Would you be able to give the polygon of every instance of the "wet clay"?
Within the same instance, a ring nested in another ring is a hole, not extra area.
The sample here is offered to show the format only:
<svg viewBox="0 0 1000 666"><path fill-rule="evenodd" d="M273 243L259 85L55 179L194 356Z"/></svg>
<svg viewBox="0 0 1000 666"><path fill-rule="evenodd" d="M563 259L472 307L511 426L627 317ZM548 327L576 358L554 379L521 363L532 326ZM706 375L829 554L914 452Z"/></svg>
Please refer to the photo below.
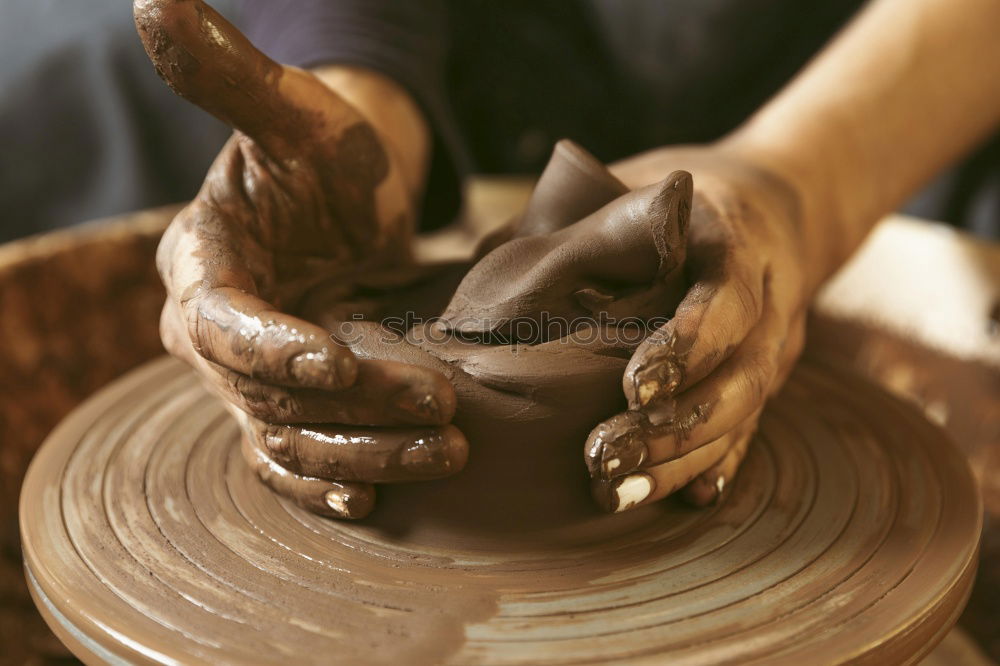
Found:
<svg viewBox="0 0 1000 666"><path fill-rule="evenodd" d="M927 652L953 623L963 606L974 574L981 513L975 483L962 456L918 411L846 371L806 357L767 408L743 469L719 504L701 511L666 501L586 524L508 533L502 538L429 539L429 532L393 532L374 523L326 520L278 497L257 480L242 459L237 424L182 363L172 359L157 360L111 385L72 414L43 445L25 480L20 516L26 568L36 603L61 639L85 660L136 663L555 664L579 663L694 664L912 663ZM374 515L406 515L402 502ZM436 483L407 485L434 494Z"/></svg>
<svg viewBox="0 0 1000 666"><path fill-rule="evenodd" d="M475 265L449 265L375 275L334 292L315 289L304 304L364 357L404 361L439 370L456 386L456 422L472 443L467 468L448 480L379 486L379 507L363 522L329 521L281 498L259 482L241 454L241 433L229 414L179 361L164 358L132 373L91 399L60 426L43 446L25 480L20 514L28 583L45 620L75 653L90 660L148 663L288 662L363 664L770 663L904 663L927 653L955 621L967 598L975 571L982 508L965 460L917 411L838 368L806 358L766 410L743 468L716 506L696 511L670 499L617 515L600 514L590 498L581 447L592 424L622 409L621 375L636 339L626 339L627 328L608 324L595 336L522 338L517 321L539 321L543 308L571 318L617 308L648 318L671 308L678 290L690 179L681 173L648 190L628 195L597 162L571 144L561 144L520 223ZM367 441L371 459L339 463L434 472L437 461L414 449L403 459L391 430ZM570 267L576 273L510 271L527 257ZM436 323L394 326L391 318L408 312L445 315ZM583 239L611 229L600 249L578 245L575 225L591 225ZM601 264L601 248L619 255L642 245L634 264ZM595 258L581 263L558 255L567 249ZM602 205L634 194L634 206ZM310 470L336 477L344 469ZM498 279L506 271L518 284Z"/></svg>
<svg viewBox="0 0 1000 666"><path fill-rule="evenodd" d="M216 393L232 405L248 437L247 459L276 491L326 515L360 518L375 504L372 484L448 476L471 460L461 482L438 485L433 494L439 504L420 512L457 526L495 516L487 530L575 520L592 512L575 493L587 469L569 443L583 447L588 429L625 406L620 387L627 357L652 326L650 319L669 317L684 289L683 262L692 191L691 175L678 171L657 185L631 193L591 156L569 143L560 144L516 230L509 238L495 237L489 253L473 266L412 266L407 253L415 215L387 130L314 75L270 60L201 0L135 0L136 29L157 71L175 91L238 130L213 165L198 196L169 226L157 254L168 295L160 322L165 348L191 364ZM379 324L388 314L438 316L438 325L403 326L396 340ZM329 455L320 467L296 458L297 441L315 449L327 439ZM389 511L405 522L427 491L388 491L411 511ZM362 427L421 427L412 440L399 433L353 432ZM596 498L608 509L621 508L610 499L608 479L601 479ZM367 322L353 320L363 303L371 315ZM329 338L332 330L357 356ZM501 488L491 481L502 476L512 480ZM468 506L479 514L459 515Z"/></svg>
<svg viewBox="0 0 1000 666"><path fill-rule="evenodd" d="M379 502L370 524L395 532L433 531L435 541L447 533L460 540L473 531L488 537L502 531L557 527L596 520L583 453L587 435L598 422L626 408L621 383L627 361L633 350L656 325L672 313L684 290L683 257L692 190L691 175L678 171L657 185L631 193L588 153L568 140L559 143L524 213L506 237L487 241L494 248L474 264L428 267L405 273L395 285L389 275L372 276L347 294L338 282L338 302L331 303L321 288L301 305L306 317L328 327L361 358L397 361L436 370L456 388L457 408L454 423L470 441L470 457L463 472L428 487L405 485L378 488ZM407 329L407 314L419 316L424 321ZM362 311L370 321L351 319ZM375 440L393 436L372 431Z"/></svg>

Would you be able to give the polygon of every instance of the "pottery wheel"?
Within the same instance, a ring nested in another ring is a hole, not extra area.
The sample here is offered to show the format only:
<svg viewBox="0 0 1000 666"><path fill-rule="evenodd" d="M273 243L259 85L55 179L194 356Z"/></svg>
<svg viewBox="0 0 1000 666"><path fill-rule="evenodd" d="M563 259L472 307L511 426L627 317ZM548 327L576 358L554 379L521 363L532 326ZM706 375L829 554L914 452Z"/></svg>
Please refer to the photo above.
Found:
<svg viewBox="0 0 1000 666"><path fill-rule="evenodd" d="M962 609L974 576L981 512L973 479L962 456L914 410L853 376L813 361L801 362L781 395L770 403L741 474L718 506L699 511L668 501L620 516L627 528L599 536L580 530L528 535L505 546L503 541L437 546L369 525L324 520L279 499L255 480L239 455L237 426L180 363L165 358L134 371L77 409L43 445L26 478L20 508L27 573L39 607L60 638L84 659L114 662L203 663L240 662L520 664L617 663L826 663L853 660L892 664L915 660L942 638Z"/></svg>

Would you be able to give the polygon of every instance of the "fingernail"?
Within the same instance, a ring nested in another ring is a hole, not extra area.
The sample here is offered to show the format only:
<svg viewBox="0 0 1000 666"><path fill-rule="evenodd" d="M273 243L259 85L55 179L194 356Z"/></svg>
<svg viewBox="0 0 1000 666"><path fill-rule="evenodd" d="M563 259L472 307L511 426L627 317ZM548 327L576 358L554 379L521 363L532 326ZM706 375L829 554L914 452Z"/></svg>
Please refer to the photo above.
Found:
<svg viewBox="0 0 1000 666"><path fill-rule="evenodd" d="M328 382L329 369L327 362L327 356L325 352L303 352L292 358L289 364L289 371L293 378L303 386L312 387L322 386Z"/></svg>
<svg viewBox="0 0 1000 666"><path fill-rule="evenodd" d="M625 477L616 482L613 487L614 494L612 508L615 513L622 512L642 503L651 493L656 484L650 475L640 472Z"/></svg>
<svg viewBox="0 0 1000 666"><path fill-rule="evenodd" d="M648 450L643 438L639 432L630 432L619 438L610 446L605 447L602 470L606 478L610 478L631 472L639 468L648 459Z"/></svg>
<svg viewBox="0 0 1000 666"><path fill-rule="evenodd" d="M714 484L703 477L698 478L683 489L682 496L689 504L698 507L706 507L715 504L722 496L725 486L725 478L719 475Z"/></svg>
<svg viewBox="0 0 1000 666"><path fill-rule="evenodd" d="M267 429L264 439L265 448L271 456L281 462L288 462L288 455L290 451L290 438L285 436L285 429L283 427L274 431Z"/></svg>
<svg viewBox="0 0 1000 666"><path fill-rule="evenodd" d="M612 418L595 428L588 439L587 450L587 464L592 478L608 479L635 471L645 462L648 456L648 450L645 443L644 432L649 420L641 412L629 411Z"/></svg>
<svg viewBox="0 0 1000 666"><path fill-rule="evenodd" d="M374 489L369 486L363 487L356 484L343 484L336 482L331 482L332 488L325 493L324 498L326 505L340 517L345 519L356 520L363 519L369 515L374 507L375 498Z"/></svg>
<svg viewBox="0 0 1000 666"><path fill-rule="evenodd" d="M441 408L435 396L424 391L412 391L406 390L396 397L393 403L395 408L399 410L409 419L416 419L417 423L439 423L441 419Z"/></svg>
<svg viewBox="0 0 1000 666"><path fill-rule="evenodd" d="M341 388L346 388L354 385L357 377L358 369L357 360L351 355L340 355L335 362L336 370Z"/></svg>
<svg viewBox="0 0 1000 666"><path fill-rule="evenodd" d="M633 377L633 387L639 406L644 407L661 396L673 394L681 384L682 378L682 373L679 365L671 358L656 359L649 365L635 373Z"/></svg>
<svg viewBox="0 0 1000 666"><path fill-rule="evenodd" d="M331 354L326 348L318 351L303 352L293 357L289 364L289 371L293 378L303 386L319 388L345 388L353 385L357 372L356 360L351 356L343 356L336 358L333 364L334 373L331 373Z"/></svg>
<svg viewBox="0 0 1000 666"><path fill-rule="evenodd" d="M440 435L428 433L404 445L397 451L395 463L415 479L422 478L434 478L449 474L451 470L451 461L444 448L440 445L441 439Z"/></svg>
<svg viewBox="0 0 1000 666"><path fill-rule="evenodd" d="M328 507L336 513L339 517L346 518L350 518L346 499L338 490L331 490L326 492L324 499Z"/></svg>

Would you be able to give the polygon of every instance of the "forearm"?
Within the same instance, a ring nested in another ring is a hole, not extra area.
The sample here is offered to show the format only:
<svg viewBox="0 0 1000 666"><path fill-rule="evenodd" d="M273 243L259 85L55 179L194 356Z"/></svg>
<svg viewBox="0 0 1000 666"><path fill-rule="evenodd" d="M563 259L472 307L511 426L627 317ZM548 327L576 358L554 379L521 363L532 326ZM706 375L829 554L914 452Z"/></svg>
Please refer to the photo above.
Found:
<svg viewBox="0 0 1000 666"><path fill-rule="evenodd" d="M784 178L798 194L803 244L812 289L848 257L879 218L897 207L933 174L969 149L1000 122L1000 40L996 39L1000 18L1000 3L996 0L879 0L873 3L828 47L790 85L733 134L720 145Z"/></svg>
<svg viewBox="0 0 1000 666"><path fill-rule="evenodd" d="M440 83L448 48L446 36L447 8L441 0L296 0L292 11L289 3L270 0L238 0L241 18L250 40L277 62L309 69L362 113L378 132L415 204L423 202L425 173L429 167L431 134L428 128L433 127L437 136L441 131L440 107L442 100Z"/></svg>
<svg viewBox="0 0 1000 666"><path fill-rule="evenodd" d="M404 88L391 79L377 72L363 68L340 65L326 65L312 70L323 82L358 110L373 126L401 169L401 175L413 202L419 202L423 193L429 158L430 134L427 122L419 106Z"/></svg>

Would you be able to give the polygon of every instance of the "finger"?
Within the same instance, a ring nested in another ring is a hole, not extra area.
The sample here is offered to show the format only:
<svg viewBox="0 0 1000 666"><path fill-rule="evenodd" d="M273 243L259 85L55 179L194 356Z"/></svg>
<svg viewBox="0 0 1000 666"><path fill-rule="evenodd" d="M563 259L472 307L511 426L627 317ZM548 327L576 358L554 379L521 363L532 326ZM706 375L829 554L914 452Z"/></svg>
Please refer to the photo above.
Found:
<svg viewBox="0 0 1000 666"><path fill-rule="evenodd" d="M586 458L592 477L606 479L652 464L659 464L687 454L725 434L758 410L775 386L783 341L782 324L776 316L767 316L751 333L737 351L705 379L676 398L665 397L641 410L629 410L606 421L592 431L586 443Z"/></svg>
<svg viewBox="0 0 1000 666"><path fill-rule="evenodd" d="M269 303L250 293L231 287L198 288L192 296L180 299L180 306L194 350L207 360L266 383L337 391L352 386L358 376L358 364L352 352L335 340L327 330L298 318L275 310Z"/></svg>
<svg viewBox="0 0 1000 666"><path fill-rule="evenodd" d="M352 387L335 393L313 389L299 389L269 384L209 361L196 353L186 335L176 332L179 326L173 301L167 300L161 318L161 337L168 352L186 361L196 369L216 395L258 419L270 423L336 423L354 425L401 426L410 425L442 425L453 419L457 404L454 388L441 373L431 369L393 361L360 360L357 377Z"/></svg>
<svg viewBox="0 0 1000 666"><path fill-rule="evenodd" d="M652 334L636 351L627 367L623 380L623 387L631 409L638 409L666 396L674 395L696 384L729 357L760 319L765 298L765 280L758 269L745 261L719 254L724 251L691 248L689 255L688 273L702 276L690 289L677 308L673 318Z"/></svg>
<svg viewBox="0 0 1000 666"><path fill-rule="evenodd" d="M735 442L720 461L698 476L680 491L681 497L690 504L697 507L704 507L718 502L735 477L746 455L753 437L757 429L760 415L759 411L738 427L735 437ZM794 326L783 350L785 358L775 382L776 387L783 385L791 371L804 343L804 321L800 321Z"/></svg>
<svg viewBox="0 0 1000 666"><path fill-rule="evenodd" d="M282 67L259 51L229 22L201 0L135 0L133 4L135 23L147 53L160 76L179 94L234 127L251 136L270 152L281 153L286 142L301 137L308 127L301 111L283 92L281 82L284 72Z"/></svg>
<svg viewBox="0 0 1000 666"><path fill-rule="evenodd" d="M277 494L290 500L314 513L331 518L350 519L365 518L374 507L375 495L374 488L368 484L330 481L294 474L271 459L260 449L252 445L247 437L243 437L242 452L245 459L261 480Z"/></svg>
<svg viewBox="0 0 1000 666"><path fill-rule="evenodd" d="M756 418L753 418L753 427L746 427L737 434L734 442L721 460L699 475L681 490L681 497L690 504L699 507L708 506L715 503L720 499L735 477L737 472L745 457L756 427Z"/></svg>
<svg viewBox="0 0 1000 666"><path fill-rule="evenodd" d="M453 418L457 402L453 388L443 376L430 370L396 362L363 360L359 362L358 378L351 388L334 393L315 389L297 389L268 384L221 366L204 362L219 395L254 417L269 423L334 423L352 425L371 426L444 425Z"/></svg>
<svg viewBox="0 0 1000 666"><path fill-rule="evenodd" d="M274 306L255 295L255 282L248 268L251 259L232 248L231 229L218 210L196 201L182 211L168 230L169 244L158 249L157 262L171 301L176 305L167 316L185 324L186 336L197 353L208 360L246 375L274 384L336 390L352 386L357 374L357 363L352 352L332 338L328 330L296 317L277 311Z"/></svg>
<svg viewBox="0 0 1000 666"><path fill-rule="evenodd" d="M775 389L779 389L784 385L795 366L805 347L806 335L806 315L804 311L795 315L788 334L781 349L781 359L777 376L775 380Z"/></svg>
<svg viewBox="0 0 1000 666"><path fill-rule="evenodd" d="M313 426L271 425L243 415L241 421L252 445L266 457L288 470L305 476L356 482L377 483L409 482L436 479L452 475L463 468L468 458L468 443L460 431L452 425L435 428L365 429L336 425Z"/></svg>
<svg viewBox="0 0 1000 666"><path fill-rule="evenodd" d="M684 456L668 462L608 480L600 479L592 482L592 494L597 502L605 511L617 513L644 505L661 499L685 486L699 475L719 462L735 441L736 433L731 433L696 449Z"/></svg>

